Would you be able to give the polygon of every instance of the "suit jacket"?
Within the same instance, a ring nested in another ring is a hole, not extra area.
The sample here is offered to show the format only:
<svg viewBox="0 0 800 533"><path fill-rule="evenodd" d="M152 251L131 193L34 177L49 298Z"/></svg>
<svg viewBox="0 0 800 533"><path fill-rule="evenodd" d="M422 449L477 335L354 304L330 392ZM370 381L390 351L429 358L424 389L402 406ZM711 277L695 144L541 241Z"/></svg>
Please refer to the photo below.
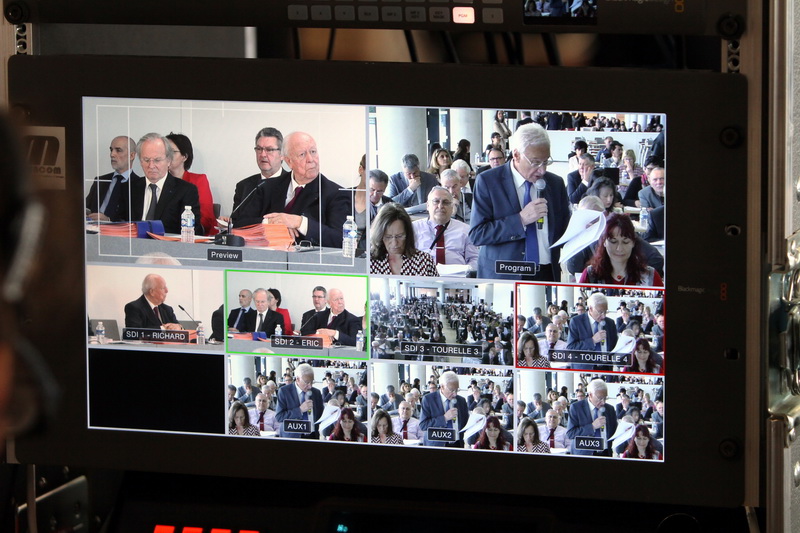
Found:
<svg viewBox="0 0 800 533"><path fill-rule="evenodd" d="M201 217L198 188L192 184L168 174L164 182L155 210L155 219L163 222L165 232L177 234L181 233L181 216L186 205L191 206L195 219L195 235L204 235L203 228L201 221ZM130 184L130 217L125 217L132 221L141 221L143 216L145 191L150 182L146 179L141 179Z"/></svg>
<svg viewBox="0 0 800 533"><path fill-rule="evenodd" d="M256 324L257 316L256 310L252 308L248 308L244 313L238 325L238 331L253 331L244 329L248 323ZM237 307L230 311L227 321L227 327L232 329L237 320L241 307Z"/></svg>
<svg viewBox="0 0 800 533"><path fill-rule="evenodd" d="M97 213L100 206L104 200L113 178L115 172L113 172L95 178L95 179L85 200L85 204L90 213ZM127 214L127 205L123 204L123 200L128 197L127 191L132 183L144 179L144 178L135 174L132 170L127 183L120 184L123 188L115 205L110 205L106 206L106 215L113 221L120 221L125 219Z"/></svg>
<svg viewBox="0 0 800 533"><path fill-rule="evenodd" d="M483 173L478 178L475 185L469 235L473 243L480 248L477 278L522 279L520 274L507 275L495 273L495 260L525 261L525 241L526 233L519 215L521 209L510 165L514 162L510 162L504 165ZM556 242L566 230L570 215L568 198L562 178L548 172L542 178L548 183L542 194L548 204L548 239L551 244ZM551 249L551 262L555 272L558 268L560 248Z"/></svg>
<svg viewBox="0 0 800 533"><path fill-rule="evenodd" d="M283 331L285 331L283 316L279 313L268 309L264 315L262 327L257 330L258 318L258 313L255 309L251 316L250 314L245 322L245 329L240 329L240 331L249 332L255 332L257 331L266 333L268 337L274 334L276 326L280 325Z"/></svg>
<svg viewBox="0 0 800 533"><path fill-rule="evenodd" d="M569 411L569 422L567 430L567 437L571 439L570 452L573 455L594 455L594 452L586 450L576 450L574 447L576 437L581 436L595 436L595 431L592 425L593 420L592 411L593 407L589 402L587 398L576 402L571 405ZM617 420L614 408L605 403L598 416L606 416L605 429L607 439L611 437L615 433L617 426ZM610 442L606 440L606 449L610 451Z"/></svg>
<svg viewBox="0 0 800 533"><path fill-rule="evenodd" d="M390 176L389 185L387 189L387 195L392 197L393 201L405 207L409 207L421 205L424 207L427 202L427 198L432 188L439 184L435 176L427 172L420 171L420 177L421 185L415 191L411 191L408 187L408 181L403 172L399 172ZM418 209L413 211L423 211L425 209Z"/></svg>
<svg viewBox="0 0 800 533"><path fill-rule="evenodd" d="M299 236L297 241L308 240L318 246L341 248L343 235L342 228L347 216L352 214L352 203L348 195L340 194L341 186L321 174L305 186L290 212L308 218L308 228L306 236ZM260 223L263 219L263 215L270 213L283 213L285 209L285 200L292 180L290 172L275 178L271 178L256 192L252 201L258 208L256 217L247 218L241 217L235 223L236 227Z"/></svg>
<svg viewBox="0 0 800 533"><path fill-rule="evenodd" d="M574 204L578 204L582 198L586 195L588 188L582 182L582 178L578 170L576 170L567 174L567 191L570 203Z"/></svg>
<svg viewBox="0 0 800 533"><path fill-rule="evenodd" d="M650 214L647 232L642 237L646 242L651 242L664 239L664 207L663 205L652 210Z"/></svg>
<svg viewBox="0 0 800 533"><path fill-rule="evenodd" d="M422 409L420 419L420 428L423 432L423 444L427 446L436 446L440 447L448 445L444 442L427 440L427 428L446 428L447 424L444 415L444 406L441 400L441 395L437 390L437 393L428 394L422 398ZM469 412L466 400L461 396L457 395L455 399L457 411L458 439L463 441L463 430L469 418Z"/></svg>
<svg viewBox="0 0 800 533"><path fill-rule="evenodd" d="M594 334L590 322L588 311L586 313L573 317L570 322L570 327L567 348L572 350L595 351L595 344L592 339ZM611 319L606 317L604 320L604 328L607 334L606 339L606 350L612 350L616 345L618 338L615 322ZM572 369L593 370L610 370L610 368L605 366L597 366L589 364L572 363Z"/></svg>
<svg viewBox="0 0 800 533"><path fill-rule="evenodd" d="M306 335L313 335L317 329L316 324L317 324L315 315L318 312L314 309L311 309L303 314L301 319L300 334L305 336ZM324 311L324 308L320 313Z"/></svg>
<svg viewBox="0 0 800 533"><path fill-rule="evenodd" d="M655 208L664 205L664 197L658 196L652 188L652 186L648 186L640 190L638 194L639 200L642 208L648 207L651 208Z"/></svg>
<svg viewBox="0 0 800 533"><path fill-rule="evenodd" d="M315 319L310 322L315 325L311 331L312 335L317 329L328 328L333 329L339 332L338 342L343 345L356 346L356 338L358 331L362 329L360 318L345 310L335 318L332 324L328 327L328 322L330 315L330 307L318 313Z"/></svg>
<svg viewBox="0 0 800 533"><path fill-rule="evenodd" d="M143 294L136 300L126 304L124 309L125 315L125 327L136 328L141 328L160 329L162 324L173 323L179 323L173 311L173 308L163 303L158 307L161 320L160 322Z"/></svg>
<svg viewBox="0 0 800 533"><path fill-rule="evenodd" d="M226 336L226 330L224 320L224 304L212 313L211 323L212 327L212 334L210 338L221 342L225 340Z"/></svg>
<svg viewBox="0 0 800 533"><path fill-rule="evenodd" d="M547 412L551 409L551 405L547 402L542 401L542 409L536 409L535 405L532 401L527 404L526 411L524 415L530 418L535 421L536 420L544 419Z"/></svg>
<svg viewBox="0 0 800 533"><path fill-rule="evenodd" d="M284 432L283 425L283 420L298 420L302 419L303 414L300 410L300 400L296 386L293 382L293 385L281 387L278 391L277 400L276 420L280 423L279 436L289 438L300 438L317 439L319 436L319 424L314 425L315 432L308 434L304 434ZM312 423L321 416L324 410L324 404L321 393L318 389L312 387L307 394L310 393L313 404L313 413L314 419Z"/></svg>
<svg viewBox="0 0 800 533"><path fill-rule="evenodd" d="M231 214L233 225L237 227L241 225L236 222L242 219L254 219L259 217L258 206L256 202L255 195L248 200L247 203L237 210L241 203L264 179L260 173L251 176L236 183ZM291 174L283 168L282 171L276 178Z"/></svg>

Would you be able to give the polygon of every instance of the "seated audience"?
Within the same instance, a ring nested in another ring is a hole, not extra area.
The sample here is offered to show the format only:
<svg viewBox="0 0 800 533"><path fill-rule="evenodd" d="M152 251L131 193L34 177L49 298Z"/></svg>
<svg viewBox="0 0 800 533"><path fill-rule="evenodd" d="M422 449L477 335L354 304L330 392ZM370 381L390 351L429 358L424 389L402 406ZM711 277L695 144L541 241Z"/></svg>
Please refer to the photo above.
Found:
<svg viewBox="0 0 800 533"><path fill-rule="evenodd" d="M550 448L547 443L540 440L539 430L537 424L527 417L524 417L517 428L517 446L516 450L519 452L532 453L550 453Z"/></svg>
<svg viewBox="0 0 800 533"><path fill-rule="evenodd" d="M236 401L231 406L228 411L228 435L253 436L260 436L258 428L250 423L247 409L243 403Z"/></svg>
<svg viewBox="0 0 800 533"><path fill-rule="evenodd" d="M371 428L371 443L386 444L403 444L403 440L401 436L394 432L391 418L385 410L381 409L377 409L372 417Z"/></svg>
<svg viewBox="0 0 800 533"><path fill-rule="evenodd" d="M393 203L385 206L381 209L371 225L370 268L371 274L389 274L409 276L439 276L430 254L416 249L413 228L409 215L400 205Z"/></svg>

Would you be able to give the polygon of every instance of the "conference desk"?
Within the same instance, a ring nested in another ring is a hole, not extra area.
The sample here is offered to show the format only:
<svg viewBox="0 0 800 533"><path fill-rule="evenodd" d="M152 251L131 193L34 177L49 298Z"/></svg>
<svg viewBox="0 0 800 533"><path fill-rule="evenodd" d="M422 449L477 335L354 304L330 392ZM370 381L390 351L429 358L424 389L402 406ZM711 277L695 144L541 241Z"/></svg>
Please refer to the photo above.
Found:
<svg viewBox="0 0 800 533"><path fill-rule="evenodd" d="M359 351L350 346L326 347L318 350L314 349L290 348L273 348L270 342L266 341L258 341L239 339L233 339L229 338L227 342L227 353L246 354L258 356L309 357L324 359L368 359L368 353L364 351Z"/></svg>
<svg viewBox="0 0 800 533"><path fill-rule="evenodd" d="M102 344L89 343L89 348L96 348L101 347L111 349L159 351L167 352L171 351L192 352L213 352L224 353L224 344L220 343L207 343L203 345L198 345L194 343L163 343L140 341L120 341L116 340Z"/></svg>
<svg viewBox="0 0 800 533"><path fill-rule="evenodd" d="M367 272L367 258L347 258L342 255L342 250L338 248L315 248L302 251L283 251L257 247L247 247L243 248L220 246L209 243L186 243L148 239L118 237L86 233L86 257L88 262L122 264L147 263L167 264L170 259L176 260L180 265L206 268L214 266L224 268L278 270L305 272L320 272L362 274ZM235 255L239 256L235 260L231 258Z"/></svg>

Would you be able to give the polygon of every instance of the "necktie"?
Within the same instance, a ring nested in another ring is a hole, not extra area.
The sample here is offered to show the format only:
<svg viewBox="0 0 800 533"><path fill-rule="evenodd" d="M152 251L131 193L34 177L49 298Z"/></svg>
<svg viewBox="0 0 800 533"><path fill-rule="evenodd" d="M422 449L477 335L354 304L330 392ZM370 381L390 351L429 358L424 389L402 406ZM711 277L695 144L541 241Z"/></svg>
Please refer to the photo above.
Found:
<svg viewBox="0 0 800 533"><path fill-rule="evenodd" d="M263 313L259 313L259 317L258 326L256 330L257 331L261 331L263 326Z"/></svg>
<svg viewBox="0 0 800 533"><path fill-rule="evenodd" d="M308 411L304 411L302 415L302 419L304 420L308 420L309 419L309 415ZM305 402L306 400L306 392L304 391L302 392L301 393L301 404Z"/></svg>
<svg viewBox="0 0 800 533"><path fill-rule="evenodd" d="M551 429L550 431L549 438L549 446L552 448L556 447L555 446L555 429Z"/></svg>
<svg viewBox="0 0 800 533"><path fill-rule="evenodd" d="M260 431L264 431L264 418L265 412L261 412L258 421L259 425L259 429Z"/></svg>
<svg viewBox="0 0 800 533"><path fill-rule="evenodd" d="M151 198L149 206L145 220L155 220L155 215L156 207L158 200L158 188L156 184L150 184L149 186L151 190Z"/></svg>
<svg viewBox="0 0 800 533"><path fill-rule="evenodd" d="M408 438L408 433L407 429L408 425L408 421L406 420L404 420L402 428L402 436L404 440L407 440Z"/></svg>
<svg viewBox="0 0 800 533"><path fill-rule="evenodd" d="M594 322L593 329L593 333L597 333L599 329L598 322ZM602 351L602 347L601 343L597 342L599 343L595 343L595 350L598 351Z"/></svg>
<svg viewBox="0 0 800 533"><path fill-rule="evenodd" d="M107 195L106 194L106 199L100 209L105 214L110 217L116 216L117 212L117 205L119 202L119 198L121 194L122 186L121 180L125 178L121 174L114 175L114 177Z"/></svg>
<svg viewBox="0 0 800 533"><path fill-rule="evenodd" d="M539 252L537 230L537 224L535 221L527 225L526 230L526 244L525 261L539 263ZM530 181L525 181L525 190L523 204L526 205L532 201L530 189L532 185Z"/></svg>
<svg viewBox="0 0 800 533"><path fill-rule="evenodd" d="M599 415L598 407L594 407L593 410L593 420L597 419ZM595 430L595 436L597 437L601 437L602 435L601 431L603 431L599 428Z"/></svg>
<svg viewBox="0 0 800 533"><path fill-rule="evenodd" d="M244 312L244 308L240 308L240 311L235 322L233 326L234 329L238 329L238 326L242 316L243 316Z"/></svg>
<svg viewBox="0 0 800 533"><path fill-rule="evenodd" d="M555 343L550 343L549 351L550 350L552 351L554 349Z"/></svg>
<svg viewBox="0 0 800 533"><path fill-rule="evenodd" d="M451 400L447 399L446 402L445 410L446 412L450 410L451 408ZM452 419L447 421L447 424L446 424L448 428L453 428L453 423Z"/></svg>
<svg viewBox="0 0 800 533"><path fill-rule="evenodd" d="M293 197L285 206L284 212L290 213L297 200L303 189L303 186L299 186L295 188Z"/></svg>
<svg viewBox="0 0 800 533"><path fill-rule="evenodd" d="M332 314L331 313L330 318L327 324L327 327L330 328L334 321L336 317L336 316Z"/></svg>
<svg viewBox="0 0 800 533"><path fill-rule="evenodd" d="M438 238L436 241L436 260L437 264L446 264L445 257L444 229L444 225L437 225L436 228Z"/></svg>
<svg viewBox="0 0 800 533"><path fill-rule="evenodd" d="M163 323L161 319L159 311L158 306L154 306L153 309L156 318L160 324Z"/></svg>

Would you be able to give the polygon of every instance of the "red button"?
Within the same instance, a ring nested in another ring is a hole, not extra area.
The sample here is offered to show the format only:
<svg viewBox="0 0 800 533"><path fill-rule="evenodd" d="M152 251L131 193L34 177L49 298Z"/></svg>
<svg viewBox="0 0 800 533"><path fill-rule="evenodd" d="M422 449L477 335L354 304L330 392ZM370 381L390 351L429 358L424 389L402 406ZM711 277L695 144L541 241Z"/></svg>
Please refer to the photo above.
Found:
<svg viewBox="0 0 800 533"><path fill-rule="evenodd" d="M474 8L470 7L453 7L453 22L459 24L475 24L475 13Z"/></svg>

